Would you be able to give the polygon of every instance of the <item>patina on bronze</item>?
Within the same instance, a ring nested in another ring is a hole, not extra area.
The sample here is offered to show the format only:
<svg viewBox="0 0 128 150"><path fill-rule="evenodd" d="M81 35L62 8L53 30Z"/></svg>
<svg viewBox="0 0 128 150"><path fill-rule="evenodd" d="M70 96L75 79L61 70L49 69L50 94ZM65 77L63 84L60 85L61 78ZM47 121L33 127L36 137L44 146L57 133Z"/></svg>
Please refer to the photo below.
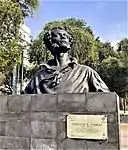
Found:
<svg viewBox="0 0 128 150"><path fill-rule="evenodd" d="M72 38L68 31L67 32L64 28L58 27L57 28L53 28L50 32L45 33L44 38L44 42L46 46L50 51L54 58L45 63L41 65L42 69L36 72L22 93L23 94L34 94L55 93L77 93L96 92L109 92L109 90L105 83L102 80L96 71L95 71L91 68L90 67L78 64L76 59L72 57L70 57L68 53L71 48L72 44Z"/></svg>

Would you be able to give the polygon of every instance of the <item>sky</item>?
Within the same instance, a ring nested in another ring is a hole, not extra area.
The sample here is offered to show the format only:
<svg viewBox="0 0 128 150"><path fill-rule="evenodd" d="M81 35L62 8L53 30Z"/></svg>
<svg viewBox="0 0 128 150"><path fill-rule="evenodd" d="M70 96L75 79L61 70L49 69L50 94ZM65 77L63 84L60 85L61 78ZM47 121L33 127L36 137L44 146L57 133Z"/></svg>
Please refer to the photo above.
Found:
<svg viewBox="0 0 128 150"><path fill-rule="evenodd" d="M25 22L27 25L31 30L31 34L34 38L42 31L45 24L51 21L60 20L61 20L73 17L74 18L84 19L91 28L93 31L96 37L98 37L99 36L102 41L111 41L113 46L114 45L122 39L128 37L128 0L40 0L39 6L35 13L33 17L27 19Z"/></svg>

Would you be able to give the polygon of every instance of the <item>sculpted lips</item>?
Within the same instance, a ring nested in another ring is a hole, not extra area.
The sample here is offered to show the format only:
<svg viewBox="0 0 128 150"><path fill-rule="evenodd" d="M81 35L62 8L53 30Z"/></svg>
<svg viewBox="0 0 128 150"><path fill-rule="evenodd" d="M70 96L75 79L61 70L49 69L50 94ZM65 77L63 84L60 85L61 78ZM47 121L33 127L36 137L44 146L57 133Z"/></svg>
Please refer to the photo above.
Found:
<svg viewBox="0 0 128 150"><path fill-rule="evenodd" d="M62 40L60 41L59 42L59 43L63 43L66 44L68 42L66 40Z"/></svg>

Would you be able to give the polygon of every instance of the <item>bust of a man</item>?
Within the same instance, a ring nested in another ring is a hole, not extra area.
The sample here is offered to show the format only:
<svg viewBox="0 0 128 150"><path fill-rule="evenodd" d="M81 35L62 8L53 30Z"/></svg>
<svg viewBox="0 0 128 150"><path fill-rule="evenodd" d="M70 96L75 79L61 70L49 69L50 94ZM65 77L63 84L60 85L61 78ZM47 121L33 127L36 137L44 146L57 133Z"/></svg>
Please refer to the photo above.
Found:
<svg viewBox="0 0 128 150"><path fill-rule="evenodd" d="M46 33L45 32L44 38L44 42L46 46L53 56L53 59L50 60L42 65L41 70L37 71L28 84L22 93L30 94L34 94L55 93L76 93L97 92L109 92L109 90L105 83L102 80L96 71L95 71L91 68L90 67L78 64L76 59L72 57L69 56L68 52L70 51L72 44L72 38L69 32L64 29L65 28L57 27Z"/></svg>

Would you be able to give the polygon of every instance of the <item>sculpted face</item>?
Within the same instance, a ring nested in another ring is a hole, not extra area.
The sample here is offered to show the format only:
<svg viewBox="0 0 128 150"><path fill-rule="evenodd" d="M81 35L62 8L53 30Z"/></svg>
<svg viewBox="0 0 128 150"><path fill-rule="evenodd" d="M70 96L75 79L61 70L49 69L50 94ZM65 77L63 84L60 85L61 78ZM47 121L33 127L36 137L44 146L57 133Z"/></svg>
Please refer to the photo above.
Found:
<svg viewBox="0 0 128 150"><path fill-rule="evenodd" d="M56 50L56 52L60 53L64 53L68 51L71 47L70 46L71 42L70 44L69 34L64 30L60 29L57 29L53 30L51 34L52 36L52 40L53 46Z"/></svg>

